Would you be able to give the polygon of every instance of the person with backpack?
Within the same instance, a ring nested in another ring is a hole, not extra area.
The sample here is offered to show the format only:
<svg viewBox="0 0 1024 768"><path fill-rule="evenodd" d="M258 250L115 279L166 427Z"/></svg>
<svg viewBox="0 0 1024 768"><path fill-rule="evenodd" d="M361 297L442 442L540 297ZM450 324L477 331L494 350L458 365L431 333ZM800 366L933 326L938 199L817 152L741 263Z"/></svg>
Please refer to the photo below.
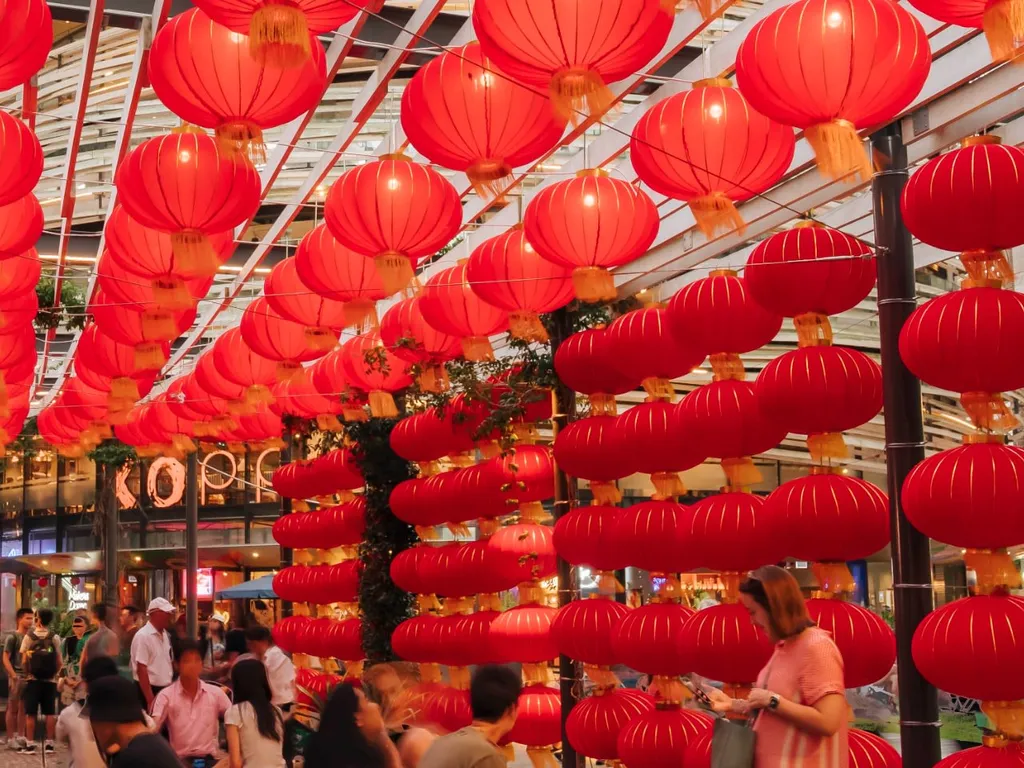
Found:
<svg viewBox="0 0 1024 768"><path fill-rule="evenodd" d="M24 637L21 648L22 668L26 673L26 683L23 701L25 708L25 745L18 750L18 754L34 754L38 747L34 740L38 713L45 717L46 739L43 750L49 754L55 751L54 739L57 689L55 678L63 663L61 656L61 638L49 628L53 620L53 612L48 609L41 609L35 614L35 628Z"/></svg>

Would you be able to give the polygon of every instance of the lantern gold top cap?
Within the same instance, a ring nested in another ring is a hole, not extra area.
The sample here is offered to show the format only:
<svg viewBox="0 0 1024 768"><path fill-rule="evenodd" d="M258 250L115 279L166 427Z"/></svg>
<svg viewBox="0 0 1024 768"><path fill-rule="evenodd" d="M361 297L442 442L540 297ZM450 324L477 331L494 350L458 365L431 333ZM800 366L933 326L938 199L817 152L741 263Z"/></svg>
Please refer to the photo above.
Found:
<svg viewBox="0 0 1024 768"><path fill-rule="evenodd" d="M997 145L1002 143L1001 139L999 136L992 134L973 136L963 139L961 146L964 148L981 145Z"/></svg>
<svg viewBox="0 0 1024 768"><path fill-rule="evenodd" d="M406 155L402 151L396 152L388 153L381 155L381 160L394 160L398 161L411 162L411 159Z"/></svg>
<svg viewBox="0 0 1024 768"><path fill-rule="evenodd" d="M577 171L576 176L577 178L592 177L605 177L609 176L609 172L602 168L590 168Z"/></svg>
<svg viewBox="0 0 1024 768"><path fill-rule="evenodd" d="M822 227L823 225L819 222L812 219L802 219L796 223L794 228L801 229L805 228Z"/></svg>
<svg viewBox="0 0 1024 768"><path fill-rule="evenodd" d="M712 270L709 274L710 277L733 277L738 276L738 272L732 269L724 268Z"/></svg>
<svg viewBox="0 0 1024 768"><path fill-rule="evenodd" d="M723 87L727 88L732 87L731 81L724 77L711 77L698 80L693 83L693 88L695 89L707 87Z"/></svg>

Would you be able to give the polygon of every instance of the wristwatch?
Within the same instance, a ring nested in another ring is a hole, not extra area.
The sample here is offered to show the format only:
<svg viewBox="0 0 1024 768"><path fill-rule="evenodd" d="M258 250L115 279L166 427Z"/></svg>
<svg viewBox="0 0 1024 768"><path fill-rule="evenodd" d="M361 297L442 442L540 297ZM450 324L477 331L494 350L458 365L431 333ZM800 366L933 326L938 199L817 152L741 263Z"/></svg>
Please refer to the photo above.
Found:
<svg viewBox="0 0 1024 768"><path fill-rule="evenodd" d="M772 710L776 710L779 706L780 702L780 697L776 694L771 694L769 701L768 707Z"/></svg>

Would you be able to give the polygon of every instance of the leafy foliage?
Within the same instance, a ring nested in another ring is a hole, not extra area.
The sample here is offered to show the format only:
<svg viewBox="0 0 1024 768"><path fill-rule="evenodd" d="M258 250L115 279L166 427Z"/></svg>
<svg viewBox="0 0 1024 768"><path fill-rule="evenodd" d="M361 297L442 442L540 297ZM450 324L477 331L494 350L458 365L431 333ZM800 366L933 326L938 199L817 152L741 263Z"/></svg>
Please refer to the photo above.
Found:
<svg viewBox="0 0 1024 768"><path fill-rule="evenodd" d="M27 460L34 456L38 449L38 442L34 438L38 436L37 417L33 416L27 419L24 423L21 431L8 449L9 452L19 453Z"/></svg>
<svg viewBox="0 0 1024 768"><path fill-rule="evenodd" d="M43 277L36 286L39 308L34 323L35 327L39 330L55 329L62 325L70 330L83 330L86 323L86 302L83 288L76 281L64 279L61 284L61 307L53 308L55 297L55 277Z"/></svg>
<svg viewBox="0 0 1024 768"><path fill-rule="evenodd" d="M86 455L98 465L116 470L120 469L128 464L138 460L135 449L131 446L125 444L116 439L109 439L102 442Z"/></svg>

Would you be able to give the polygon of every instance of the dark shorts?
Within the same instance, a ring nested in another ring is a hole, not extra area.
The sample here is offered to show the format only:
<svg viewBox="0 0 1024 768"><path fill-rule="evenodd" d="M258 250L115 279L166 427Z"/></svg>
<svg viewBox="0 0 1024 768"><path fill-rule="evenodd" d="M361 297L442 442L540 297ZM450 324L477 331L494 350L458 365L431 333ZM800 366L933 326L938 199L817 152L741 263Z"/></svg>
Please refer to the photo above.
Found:
<svg viewBox="0 0 1024 768"><path fill-rule="evenodd" d="M136 680L136 689L139 700L144 712L150 712L149 707L146 702L141 686ZM151 688L154 698L164 689L164 687L151 685Z"/></svg>
<svg viewBox="0 0 1024 768"><path fill-rule="evenodd" d="M44 716L52 716L56 714L56 707L57 687L55 681L33 680L28 680L25 685L22 700L27 716L34 717L38 713Z"/></svg>

